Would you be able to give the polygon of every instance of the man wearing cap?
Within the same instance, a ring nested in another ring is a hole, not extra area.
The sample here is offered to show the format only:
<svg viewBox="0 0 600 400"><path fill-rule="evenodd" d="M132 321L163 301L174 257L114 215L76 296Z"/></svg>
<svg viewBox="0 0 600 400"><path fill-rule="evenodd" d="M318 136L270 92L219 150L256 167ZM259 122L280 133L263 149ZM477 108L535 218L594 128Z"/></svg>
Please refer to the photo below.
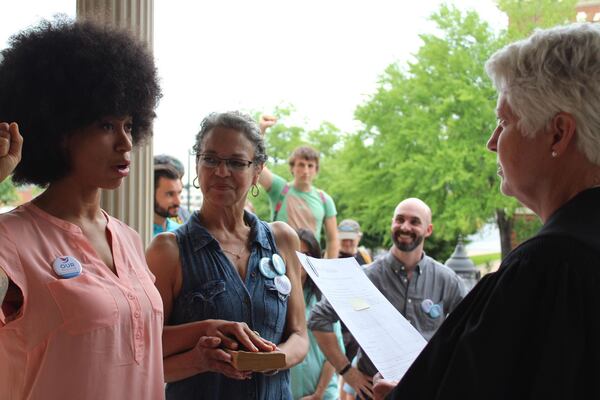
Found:
<svg viewBox="0 0 600 400"><path fill-rule="evenodd" d="M362 235L359 223L351 219L346 219L341 221L338 227L338 237L340 244L339 258L347 258L354 257L360 266L372 263L370 255L364 248L360 248L359 245ZM348 360L353 360L357 353L360 346L342 321L341 325L345 354Z"/></svg>
<svg viewBox="0 0 600 400"><path fill-rule="evenodd" d="M422 200L410 198L399 203L395 209L391 223L391 236L393 245L387 254L379 258L364 270L367 276L388 300L423 336L426 340L430 339L449 313L453 311L465 295L466 290L460 278L449 268L426 255L423 250L425 239L432 234L431 210ZM313 309L308 324L327 359L350 386L364 398L372 398L372 378L378 371L365 354L359 349L355 367L338 346L331 326L339 318L327 300L323 298Z"/></svg>
<svg viewBox="0 0 600 400"><path fill-rule="evenodd" d="M345 258L354 257L360 265L370 264L372 261L370 256L366 249L358 247L362 236L359 223L357 221L350 219L344 219L338 226L338 238L340 242L340 249L338 258Z"/></svg>
<svg viewBox="0 0 600 400"><path fill-rule="evenodd" d="M323 228L326 236L326 258L334 258L338 256L339 246L337 235L337 229L336 208L332 198L328 194L312 185L313 181L316 177L319 170L319 153L314 149L308 146L302 146L295 149L289 159L290 171L293 177L293 182L286 182L285 179L275 174L266 167L263 168L259 177L259 183L268 193L273 212L272 220L285 222L295 229L303 228L312 231L319 242ZM267 129L276 123L276 117L263 115L259 123L261 135L264 135Z"/></svg>

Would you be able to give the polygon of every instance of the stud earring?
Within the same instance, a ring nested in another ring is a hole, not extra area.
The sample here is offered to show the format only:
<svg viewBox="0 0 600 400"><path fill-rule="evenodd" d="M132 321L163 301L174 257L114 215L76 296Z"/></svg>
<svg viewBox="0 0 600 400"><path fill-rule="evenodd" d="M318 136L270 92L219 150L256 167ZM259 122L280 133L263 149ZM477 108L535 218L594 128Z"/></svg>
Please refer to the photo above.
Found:
<svg viewBox="0 0 600 400"><path fill-rule="evenodd" d="M554 158L558 157L557 156L557 152L556 151L552 151L551 156Z"/></svg>

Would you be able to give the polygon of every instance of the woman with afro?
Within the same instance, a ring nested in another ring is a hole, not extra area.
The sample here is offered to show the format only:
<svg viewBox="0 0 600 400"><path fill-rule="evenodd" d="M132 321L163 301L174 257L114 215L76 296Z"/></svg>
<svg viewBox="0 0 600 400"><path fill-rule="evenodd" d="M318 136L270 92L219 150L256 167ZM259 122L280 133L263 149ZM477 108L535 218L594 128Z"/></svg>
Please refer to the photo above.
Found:
<svg viewBox="0 0 600 400"><path fill-rule="evenodd" d="M260 340L242 324L220 321L203 321L166 330L163 335L174 335L169 348L162 349L163 305L146 263L139 235L122 222L112 217L100 208L100 191L117 189L129 173L133 146L150 137L154 111L161 93L152 56L143 45L124 32L86 22L74 22L58 18L14 35L0 58L0 181L13 170L12 180L19 184L33 184L46 188L37 198L0 217L0 398L12 399L164 399L163 356L180 353L194 354L198 369L210 361L220 344L235 348L240 343L249 348L271 349L271 345Z"/></svg>

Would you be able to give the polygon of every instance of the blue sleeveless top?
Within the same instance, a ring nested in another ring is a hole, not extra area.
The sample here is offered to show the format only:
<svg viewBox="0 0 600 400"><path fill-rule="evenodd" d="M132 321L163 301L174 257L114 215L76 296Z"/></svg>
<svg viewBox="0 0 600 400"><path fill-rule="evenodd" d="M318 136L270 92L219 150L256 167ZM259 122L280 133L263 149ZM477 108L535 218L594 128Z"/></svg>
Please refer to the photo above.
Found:
<svg viewBox="0 0 600 400"><path fill-rule="evenodd" d="M263 257L271 257L277 250L273 235L267 223L260 221L255 215L245 211L244 219L251 229L250 238L251 246L245 282L243 282L238 272L220 248L219 244L200 223L199 214L195 213L184 225L174 232L178 242L182 271L182 290L175 300L168 326L209 319L221 319L246 323L250 328L257 331L266 339L278 345L282 340L286 319L288 298L279 294L272 279L265 278L259 271L259 260ZM270 376L255 372L249 380L235 380L218 373L203 373L167 385L166 398L170 400L217 400L228 399L291 400L289 369Z"/></svg>

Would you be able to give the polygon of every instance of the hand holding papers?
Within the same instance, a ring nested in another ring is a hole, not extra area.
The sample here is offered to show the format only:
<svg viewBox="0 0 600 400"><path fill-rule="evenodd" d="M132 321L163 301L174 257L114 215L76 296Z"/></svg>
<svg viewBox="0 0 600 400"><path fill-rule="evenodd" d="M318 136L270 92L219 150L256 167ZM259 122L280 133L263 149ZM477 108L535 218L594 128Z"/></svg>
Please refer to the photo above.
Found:
<svg viewBox="0 0 600 400"><path fill-rule="evenodd" d="M332 259L318 259L297 253L303 267L333 307L336 312L385 379L399 380L426 344L425 340L421 335L392 305L377 289L363 272L354 258Z"/></svg>

